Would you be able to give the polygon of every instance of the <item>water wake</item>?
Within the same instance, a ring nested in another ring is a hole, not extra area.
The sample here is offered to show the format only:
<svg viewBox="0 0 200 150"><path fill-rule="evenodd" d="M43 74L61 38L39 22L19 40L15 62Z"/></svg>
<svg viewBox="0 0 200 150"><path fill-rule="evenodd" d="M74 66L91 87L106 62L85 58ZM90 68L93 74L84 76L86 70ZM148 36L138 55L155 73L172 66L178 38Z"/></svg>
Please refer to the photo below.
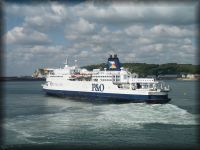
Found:
<svg viewBox="0 0 200 150"><path fill-rule="evenodd" d="M5 124L6 130L10 130L15 132L23 138L29 139L29 144L31 139L35 139L36 138L40 139L49 137L51 135L57 135L74 131L88 130L90 131L110 129L114 128L121 129L139 129L143 128L145 124L150 124L157 123L161 124L182 125L198 125L197 120L199 116L188 112L172 104L162 104L150 105L142 103L113 104L103 105L95 105L87 103L75 102L64 103L62 104L53 101L46 104L49 106L54 106L57 110L57 112L46 114L35 115L19 116L14 118L6 119Z"/></svg>

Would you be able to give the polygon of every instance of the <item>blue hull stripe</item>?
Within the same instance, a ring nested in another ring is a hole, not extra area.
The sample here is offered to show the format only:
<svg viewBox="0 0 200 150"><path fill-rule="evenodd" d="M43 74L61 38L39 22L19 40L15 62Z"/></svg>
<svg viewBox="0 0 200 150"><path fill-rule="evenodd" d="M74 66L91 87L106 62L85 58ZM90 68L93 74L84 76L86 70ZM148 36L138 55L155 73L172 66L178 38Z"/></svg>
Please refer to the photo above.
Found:
<svg viewBox="0 0 200 150"><path fill-rule="evenodd" d="M44 89L44 90L47 94L54 95L62 96L77 97L81 97L81 98L85 97L89 98L106 99L113 99L126 101L140 102L161 103L165 103L171 100L168 97L168 95L137 95L121 94L103 93L92 92L88 92L72 91L54 90L50 90Z"/></svg>

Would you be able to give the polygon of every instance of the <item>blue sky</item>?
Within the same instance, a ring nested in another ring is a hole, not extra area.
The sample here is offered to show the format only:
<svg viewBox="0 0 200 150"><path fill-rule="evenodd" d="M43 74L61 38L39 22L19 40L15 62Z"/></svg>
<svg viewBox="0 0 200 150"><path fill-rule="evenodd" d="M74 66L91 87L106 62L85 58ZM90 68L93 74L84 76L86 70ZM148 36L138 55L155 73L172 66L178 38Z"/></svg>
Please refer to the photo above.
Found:
<svg viewBox="0 0 200 150"><path fill-rule="evenodd" d="M92 0L72 5L65 3L54 2L30 4L26 3L22 4L16 3L4 3L4 10L5 32L4 36L5 46L5 73L7 76L22 75L31 75L35 69L45 67L62 67L66 56L69 56L71 65L77 59L80 66L92 64L96 64L105 62L109 54L117 53L120 58L121 62L129 62L152 63L160 64L167 63L183 63L197 64L196 56L197 52L197 29L196 27L197 23L196 18L197 6L197 2L183 3L166 3L162 2L143 3L127 1L121 3L113 1L105 3L94 3Z"/></svg>

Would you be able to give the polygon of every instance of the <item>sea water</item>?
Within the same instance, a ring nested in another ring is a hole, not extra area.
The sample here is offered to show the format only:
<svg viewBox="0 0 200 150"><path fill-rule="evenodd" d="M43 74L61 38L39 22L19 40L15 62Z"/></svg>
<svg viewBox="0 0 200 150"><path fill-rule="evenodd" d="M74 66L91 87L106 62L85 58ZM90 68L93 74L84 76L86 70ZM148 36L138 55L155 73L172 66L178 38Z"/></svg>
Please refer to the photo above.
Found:
<svg viewBox="0 0 200 150"><path fill-rule="evenodd" d="M197 94L197 81L168 80L166 82L170 85L172 90L169 94L169 96L172 100L166 104L127 103L106 102L91 100L78 100L48 96L43 93L41 85L44 82L38 81L8 82L4 83L4 108L5 114L3 127L4 131L4 141L5 145L20 144L74 144L79 145L83 144L110 145L115 145L154 144L180 145L197 144L198 142L198 136L199 114L198 110L199 106Z"/></svg>

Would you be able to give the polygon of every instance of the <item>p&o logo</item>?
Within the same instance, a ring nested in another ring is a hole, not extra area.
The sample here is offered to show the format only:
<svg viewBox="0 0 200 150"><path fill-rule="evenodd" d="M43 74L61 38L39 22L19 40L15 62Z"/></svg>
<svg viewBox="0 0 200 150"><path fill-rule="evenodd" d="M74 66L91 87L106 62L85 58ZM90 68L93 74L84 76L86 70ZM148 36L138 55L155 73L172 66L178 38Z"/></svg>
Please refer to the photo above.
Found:
<svg viewBox="0 0 200 150"><path fill-rule="evenodd" d="M92 91L104 91L104 84L92 84Z"/></svg>

